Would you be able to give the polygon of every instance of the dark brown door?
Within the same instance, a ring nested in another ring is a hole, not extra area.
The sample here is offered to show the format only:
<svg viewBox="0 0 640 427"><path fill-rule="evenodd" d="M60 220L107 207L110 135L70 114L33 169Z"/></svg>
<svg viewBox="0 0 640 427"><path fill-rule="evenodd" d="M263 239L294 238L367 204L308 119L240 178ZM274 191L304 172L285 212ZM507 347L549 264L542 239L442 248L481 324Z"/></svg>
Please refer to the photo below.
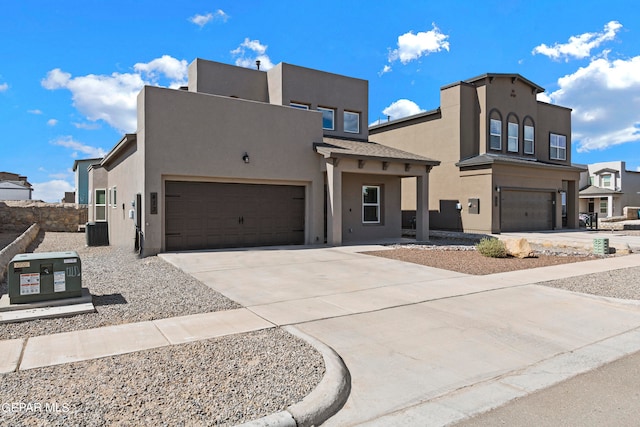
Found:
<svg viewBox="0 0 640 427"><path fill-rule="evenodd" d="M165 190L165 226L166 250L185 250L299 244L304 244L305 213L304 186L299 186L166 181Z"/></svg>

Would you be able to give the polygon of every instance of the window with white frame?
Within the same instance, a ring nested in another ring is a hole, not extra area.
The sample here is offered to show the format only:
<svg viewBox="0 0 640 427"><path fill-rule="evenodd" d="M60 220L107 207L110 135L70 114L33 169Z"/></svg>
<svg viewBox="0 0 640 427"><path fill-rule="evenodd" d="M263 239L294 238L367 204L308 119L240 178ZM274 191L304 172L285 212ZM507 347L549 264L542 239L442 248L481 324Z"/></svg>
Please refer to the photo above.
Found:
<svg viewBox="0 0 640 427"><path fill-rule="evenodd" d="M604 174L602 175L601 176L601 187L606 188L611 188L611 182L612 182L611 178L611 174Z"/></svg>
<svg viewBox="0 0 640 427"><path fill-rule="evenodd" d="M490 119L490 148L494 150L501 150L502 148L501 143L502 139L501 138L502 124L501 120L495 119Z"/></svg>
<svg viewBox="0 0 640 427"><path fill-rule="evenodd" d="M608 198L606 197L602 197L600 198L599 207L599 213L602 214L607 215L608 213Z"/></svg>
<svg viewBox="0 0 640 427"><path fill-rule="evenodd" d="M94 217L95 221L106 221L106 193L107 193L105 189L96 189L95 192Z"/></svg>
<svg viewBox="0 0 640 427"><path fill-rule="evenodd" d="M318 111L322 112L322 125L323 129L328 130L335 130L335 110L328 108L318 107Z"/></svg>
<svg viewBox="0 0 640 427"><path fill-rule="evenodd" d="M310 109L309 105L300 103L291 102L290 105L291 107L301 109L308 110Z"/></svg>
<svg viewBox="0 0 640 427"><path fill-rule="evenodd" d="M518 152L519 150L518 133L519 127L517 123L509 122L508 125L508 143L507 150L510 152Z"/></svg>
<svg viewBox="0 0 640 427"><path fill-rule="evenodd" d="M558 134L550 133L550 158L554 160L566 160L566 136Z"/></svg>
<svg viewBox="0 0 640 427"><path fill-rule="evenodd" d="M371 224L374 223L380 223L380 186L374 186L364 185L362 188L362 222Z"/></svg>
<svg viewBox="0 0 640 427"><path fill-rule="evenodd" d="M360 133L359 125L360 119L360 114L355 112L344 111L344 131L350 133Z"/></svg>
<svg viewBox="0 0 640 427"><path fill-rule="evenodd" d="M532 126L524 125L524 145L523 150L524 154L534 154L534 127Z"/></svg>

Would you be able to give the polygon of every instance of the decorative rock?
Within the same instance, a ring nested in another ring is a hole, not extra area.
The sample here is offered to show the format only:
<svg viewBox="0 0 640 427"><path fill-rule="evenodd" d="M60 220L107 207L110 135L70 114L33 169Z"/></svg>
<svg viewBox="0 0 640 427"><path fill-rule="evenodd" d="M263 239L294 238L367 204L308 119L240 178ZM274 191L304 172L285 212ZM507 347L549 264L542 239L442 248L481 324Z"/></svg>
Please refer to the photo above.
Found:
<svg viewBox="0 0 640 427"><path fill-rule="evenodd" d="M533 256L533 252L531 247L527 240L523 238L518 239L508 239L504 240L507 252L511 256L519 258L525 258Z"/></svg>

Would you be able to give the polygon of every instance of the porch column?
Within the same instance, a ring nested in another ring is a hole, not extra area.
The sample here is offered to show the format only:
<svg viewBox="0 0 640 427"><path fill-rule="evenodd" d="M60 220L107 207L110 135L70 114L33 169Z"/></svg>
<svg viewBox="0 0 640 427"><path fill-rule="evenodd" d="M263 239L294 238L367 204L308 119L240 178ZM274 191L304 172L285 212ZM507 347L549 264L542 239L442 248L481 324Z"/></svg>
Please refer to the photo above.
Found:
<svg viewBox="0 0 640 427"><path fill-rule="evenodd" d="M577 190L577 181L568 181L567 184L566 200L567 206L567 229L575 229L579 227L578 219L579 209L579 194Z"/></svg>
<svg viewBox="0 0 640 427"><path fill-rule="evenodd" d="M614 216L613 211L613 196L607 196L608 201L607 202L607 216L610 217Z"/></svg>
<svg viewBox="0 0 640 427"><path fill-rule="evenodd" d="M326 163L327 173L327 223L327 243L331 245L342 245L342 173L338 166L338 159L329 158Z"/></svg>
<svg viewBox="0 0 640 427"><path fill-rule="evenodd" d="M417 177L417 182L416 186L417 190L416 223L416 241L425 241L429 239L429 201L428 192L429 174L427 173Z"/></svg>

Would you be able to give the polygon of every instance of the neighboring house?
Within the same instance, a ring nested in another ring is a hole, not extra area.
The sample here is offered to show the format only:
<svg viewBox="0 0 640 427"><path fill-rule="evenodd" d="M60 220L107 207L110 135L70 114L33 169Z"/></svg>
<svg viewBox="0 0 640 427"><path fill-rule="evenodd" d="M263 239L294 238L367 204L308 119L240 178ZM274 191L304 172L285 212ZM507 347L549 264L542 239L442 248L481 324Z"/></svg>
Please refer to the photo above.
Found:
<svg viewBox="0 0 640 427"><path fill-rule="evenodd" d="M27 181L27 177L8 172L0 172L0 200L31 200L33 189L31 184Z"/></svg>
<svg viewBox="0 0 640 427"><path fill-rule="evenodd" d="M546 230L578 227L578 187L580 168L571 165L571 109L537 101L536 96L543 88L517 74L486 74L481 76L442 87L440 92L441 106L435 110L372 126L369 130L371 140L385 145L441 160L441 165L430 174L431 228L490 233L531 230ZM403 185L403 210L409 218L415 209L415 200L412 180L404 180Z"/></svg>
<svg viewBox="0 0 640 427"><path fill-rule="evenodd" d="M579 202L580 212L589 213L598 213L600 218L623 215L623 210L625 206L636 207L640 206L640 172L626 170L626 163L621 161L595 163L587 165L588 170L581 172L580 183Z"/></svg>
<svg viewBox="0 0 640 427"><path fill-rule="evenodd" d="M90 165L99 164L102 160L102 158L92 158L90 159L80 159L74 161L73 170L75 174L75 203L80 204L89 204L88 177L88 169Z"/></svg>
<svg viewBox="0 0 640 427"><path fill-rule="evenodd" d="M282 63L265 72L197 59L189 67L189 86L180 90L146 86L138 96L138 132L124 136L99 164L89 169L89 185L92 195L91 220L108 222L110 244L122 245L141 244L145 256L163 251L291 244L328 244L401 237L401 177L417 178L417 237L428 239L428 178L431 168L440 163L427 157L368 142L368 81Z"/></svg>

